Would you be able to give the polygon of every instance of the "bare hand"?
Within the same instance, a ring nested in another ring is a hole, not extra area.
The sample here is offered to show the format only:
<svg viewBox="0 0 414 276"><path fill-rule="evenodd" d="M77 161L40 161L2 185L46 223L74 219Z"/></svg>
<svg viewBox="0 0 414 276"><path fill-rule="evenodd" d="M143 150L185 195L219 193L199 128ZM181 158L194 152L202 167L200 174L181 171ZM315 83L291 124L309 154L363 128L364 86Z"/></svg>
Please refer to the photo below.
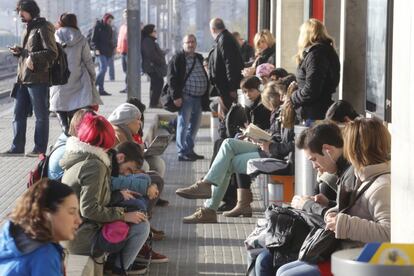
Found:
<svg viewBox="0 0 414 276"><path fill-rule="evenodd" d="M245 77L251 76L255 74L255 68L253 67L247 67L249 68L244 68L242 71L242 75Z"/></svg>
<svg viewBox="0 0 414 276"><path fill-rule="evenodd" d="M147 219L146 215L143 213L136 211L134 212L129 212L125 213L124 217L124 221L132 223L137 224L143 221L146 221Z"/></svg>
<svg viewBox="0 0 414 276"><path fill-rule="evenodd" d="M100 51L99 50L95 50L95 55L100 55Z"/></svg>
<svg viewBox="0 0 414 276"><path fill-rule="evenodd" d="M265 141L261 142L258 143L258 144L262 150L263 151L267 153L270 153L270 148L269 150L271 142Z"/></svg>
<svg viewBox="0 0 414 276"><path fill-rule="evenodd" d="M148 187L147 194L148 198L151 200L157 198L159 195L159 191L157 185L154 183L153 183Z"/></svg>
<svg viewBox="0 0 414 276"><path fill-rule="evenodd" d="M135 199L137 195L138 197L140 194L136 192L126 189L125 190L121 190L120 192L122 195L125 201L126 200Z"/></svg>
<svg viewBox="0 0 414 276"><path fill-rule="evenodd" d="M291 207L298 209L302 209L306 201L307 201L313 198L309 196L304 196L296 195L292 198Z"/></svg>
<svg viewBox="0 0 414 276"><path fill-rule="evenodd" d="M333 213L328 213L325 217L326 226L325 229L330 230L334 232L335 232L336 228L336 224L337 214L336 212L331 212Z"/></svg>
<svg viewBox="0 0 414 276"><path fill-rule="evenodd" d="M14 55L19 55L21 52L21 48L16 46L12 46L14 47L9 47L9 51Z"/></svg>
<svg viewBox="0 0 414 276"><path fill-rule="evenodd" d="M314 196L314 198L315 202L319 203L321 205L326 207L326 205L327 207L329 203L329 199L324 195L322 194L318 194Z"/></svg>
<svg viewBox="0 0 414 276"><path fill-rule="evenodd" d="M182 106L182 98L179 98L173 101L175 106L180 107Z"/></svg>
<svg viewBox="0 0 414 276"><path fill-rule="evenodd" d="M26 64L27 68L29 68L31 70L35 69L34 68L33 62L30 55L29 55L27 59L26 60Z"/></svg>

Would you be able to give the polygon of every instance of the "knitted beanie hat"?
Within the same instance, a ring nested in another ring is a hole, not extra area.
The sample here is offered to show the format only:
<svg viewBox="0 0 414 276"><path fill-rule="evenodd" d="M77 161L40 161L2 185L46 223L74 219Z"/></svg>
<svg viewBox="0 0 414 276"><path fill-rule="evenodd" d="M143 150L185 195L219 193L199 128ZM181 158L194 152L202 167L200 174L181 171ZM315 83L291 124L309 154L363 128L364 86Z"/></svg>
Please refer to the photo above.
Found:
<svg viewBox="0 0 414 276"><path fill-rule="evenodd" d="M108 120L109 122L114 125L118 125L127 124L136 119L141 118L141 113L140 111L135 105L127 103L124 103L120 105L109 115Z"/></svg>
<svg viewBox="0 0 414 276"><path fill-rule="evenodd" d="M256 72L256 76L261 77L259 78L265 77L269 77L270 73L274 70L275 66L269 63L265 63L258 66L257 65Z"/></svg>

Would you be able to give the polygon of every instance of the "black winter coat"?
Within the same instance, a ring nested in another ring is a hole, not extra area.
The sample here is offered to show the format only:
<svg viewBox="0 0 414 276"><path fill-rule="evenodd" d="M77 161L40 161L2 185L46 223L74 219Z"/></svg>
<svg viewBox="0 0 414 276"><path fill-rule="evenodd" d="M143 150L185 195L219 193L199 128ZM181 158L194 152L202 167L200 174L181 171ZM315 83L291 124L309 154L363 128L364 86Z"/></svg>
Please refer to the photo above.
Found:
<svg viewBox="0 0 414 276"><path fill-rule="evenodd" d="M269 129L270 127L270 120L271 112L266 108L264 106L261 101L261 97L260 95L253 104L253 105L249 107L245 107L247 117L249 122L255 125L264 130Z"/></svg>
<svg viewBox="0 0 414 276"><path fill-rule="evenodd" d="M173 99L177 99L182 98L182 92L185 85L184 81L187 74L186 69L186 57L184 51L180 51L175 54L171 59L168 64L167 73L167 82ZM202 103L203 111L209 111L209 85L206 91L202 98ZM195 58L202 66L203 62L203 57L200 53L195 53ZM205 73L206 80L208 78L207 72Z"/></svg>
<svg viewBox="0 0 414 276"><path fill-rule="evenodd" d="M246 42L244 42L240 49L241 51L242 59L244 63L248 63L254 56L254 49Z"/></svg>
<svg viewBox="0 0 414 276"><path fill-rule="evenodd" d="M328 108L333 103L331 96L335 91L339 83L340 75L340 64L338 56L334 48L330 45L322 43L319 43L305 49L304 58L298 67L296 76L299 88L292 95L291 100L300 120L307 120L305 119L318 120L323 119Z"/></svg>
<svg viewBox="0 0 414 276"><path fill-rule="evenodd" d="M275 45L273 45L273 46L266 49L260 54L255 65L256 67L262 64L267 63L274 65L276 64L275 55Z"/></svg>
<svg viewBox="0 0 414 276"><path fill-rule="evenodd" d="M98 21L97 21L94 27L91 42L91 48L95 50L99 50L100 54L105 56L108 57L112 57L114 53L115 46L113 42L114 41L112 28L110 25L106 24L101 20L100 20Z"/></svg>
<svg viewBox="0 0 414 276"><path fill-rule="evenodd" d="M167 72L167 66L165 60L165 54L160 48L155 38L148 36L142 38L141 47L142 60L142 64L143 72L148 74L151 73L157 73L160 77L164 77Z"/></svg>
<svg viewBox="0 0 414 276"><path fill-rule="evenodd" d="M271 115L270 122L270 127L269 132L272 133L272 142L269 147L269 151L272 158L283 160L289 159L287 160L293 163L294 152L295 148L294 141L294 130L292 129L283 128L281 123L280 116L280 107L277 111L273 111ZM268 157L267 155L262 157Z"/></svg>
<svg viewBox="0 0 414 276"><path fill-rule="evenodd" d="M238 43L230 32L225 30L219 34L216 39L213 48L209 53L208 60L209 75L211 84L215 86L220 96L228 97L230 91L236 91L240 86L240 82L242 78L241 72L244 66L240 51L240 47Z"/></svg>

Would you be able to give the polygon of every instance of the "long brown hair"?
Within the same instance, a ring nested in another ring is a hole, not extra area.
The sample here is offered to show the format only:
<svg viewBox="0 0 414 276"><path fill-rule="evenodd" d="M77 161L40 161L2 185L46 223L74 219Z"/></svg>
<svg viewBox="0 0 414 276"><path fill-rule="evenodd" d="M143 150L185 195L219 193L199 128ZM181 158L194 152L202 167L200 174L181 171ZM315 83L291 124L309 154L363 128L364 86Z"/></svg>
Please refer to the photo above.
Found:
<svg viewBox="0 0 414 276"><path fill-rule="evenodd" d="M45 242L49 242L53 241L53 231L51 222L48 218L48 214L52 214L58 211L59 206L66 198L74 193L71 187L54 180L43 178L37 182L27 190L18 199L15 207L7 217L16 225L20 226L29 237L35 240Z"/></svg>
<svg viewBox="0 0 414 276"><path fill-rule="evenodd" d="M380 120L373 118L363 118L359 117L352 121L346 124L343 131L344 143L344 157L358 170L369 165L373 165L390 161L391 149L391 137L389 132Z"/></svg>

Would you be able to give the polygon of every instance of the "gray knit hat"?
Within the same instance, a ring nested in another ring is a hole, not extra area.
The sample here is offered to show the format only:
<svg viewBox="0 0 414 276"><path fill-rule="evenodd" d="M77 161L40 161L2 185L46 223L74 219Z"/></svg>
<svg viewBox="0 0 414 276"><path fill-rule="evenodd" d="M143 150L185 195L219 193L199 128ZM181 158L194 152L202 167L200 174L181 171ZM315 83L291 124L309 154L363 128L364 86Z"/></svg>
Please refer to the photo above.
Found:
<svg viewBox="0 0 414 276"><path fill-rule="evenodd" d="M124 104L119 105L111 114L108 118L109 122L114 125L118 125L127 124L134 120L138 118L141 118L141 113L140 111L135 105L127 103L122 103Z"/></svg>

